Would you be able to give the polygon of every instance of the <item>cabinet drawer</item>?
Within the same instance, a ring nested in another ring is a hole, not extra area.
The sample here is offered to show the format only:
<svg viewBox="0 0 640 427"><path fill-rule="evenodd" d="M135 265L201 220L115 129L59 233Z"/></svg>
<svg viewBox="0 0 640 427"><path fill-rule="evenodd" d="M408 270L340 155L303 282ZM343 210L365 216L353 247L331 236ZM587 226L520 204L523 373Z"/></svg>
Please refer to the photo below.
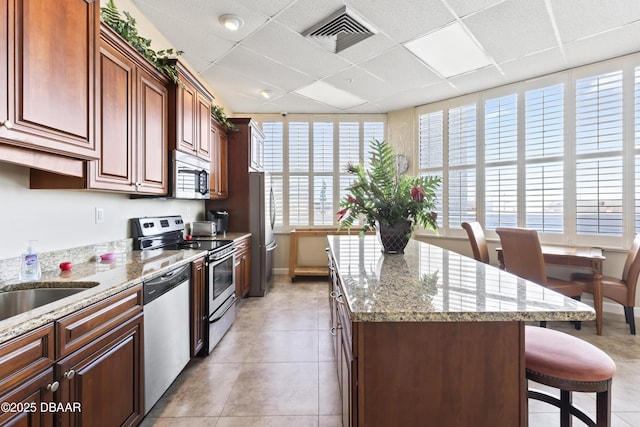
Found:
<svg viewBox="0 0 640 427"><path fill-rule="evenodd" d="M57 357L63 357L94 340L110 330L141 312L143 307L142 286L139 285L133 288L126 290L61 319L56 322L57 351Z"/></svg>
<svg viewBox="0 0 640 427"><path fill-rule="evenodd" d="M0 393L5 391L14 386L21 383L33 375L51 366L54 360L54 328L53 323L51 323L0 345Z"/></svg>
<svg viewBox="0 0 640 427"><path fill-rule="evenodd" d="M243 239L234 241L234 246L238 249L238 253L239 252L246 250L250 245L250 240L249 238L245 238Z"/></svg>

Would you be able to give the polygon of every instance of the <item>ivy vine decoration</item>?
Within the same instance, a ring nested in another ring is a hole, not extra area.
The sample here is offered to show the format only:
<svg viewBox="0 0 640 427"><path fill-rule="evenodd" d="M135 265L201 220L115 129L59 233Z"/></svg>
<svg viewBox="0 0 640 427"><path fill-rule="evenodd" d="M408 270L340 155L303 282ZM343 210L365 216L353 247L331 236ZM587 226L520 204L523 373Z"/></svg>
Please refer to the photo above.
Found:
<svg viewBox="0 0 640 427"><path fill-rule="evenodd" d="M224 126L230 131L237 130L237 128L234 123L231 122L224 111L223 107L215 105L211 105L211 114Z"/></svg>
<svg viewBox="0 0 640 427"><path fill-rule="evenodd" d="M176 65L175 58L183 54L182 50L167 49L156 51L150 48L151 40L140 36L136 27L136 20L128 12L123 11L121 15L113 0L109 0L105 6L101 8L100 16L102 21L116 32L122 37L135 49L146 58L160 71L170 78L175 84L180 84Z"/></svg>

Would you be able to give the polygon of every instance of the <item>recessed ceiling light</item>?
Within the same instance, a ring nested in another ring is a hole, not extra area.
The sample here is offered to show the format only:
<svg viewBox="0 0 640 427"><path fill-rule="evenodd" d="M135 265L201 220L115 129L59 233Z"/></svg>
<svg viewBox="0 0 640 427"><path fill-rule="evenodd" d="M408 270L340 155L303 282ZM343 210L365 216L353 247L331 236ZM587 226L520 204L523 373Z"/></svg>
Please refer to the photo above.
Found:
<svg viewBox="0 0 640 427"><path fill-rule="evenodd" d="M272 93L271 91L267 90L262 90L261 89L260 94L263 98L268 99L271 97Z"/></svg>
<svg viewBox="0 0 640 427"><path fill-rule="evenodd" d="M461 24L456 22L405 44L406 47L428 65L447 78L494 64L478 44L468 33Z"/></svg>
<svg viewBox="0 0 640 427"><path fill-rule="evenodd" d="M226 28L231 31L236 31L241 28L244 24L244 22L239 16L231 14L226 14L219 17L219 22Z"/></svg>

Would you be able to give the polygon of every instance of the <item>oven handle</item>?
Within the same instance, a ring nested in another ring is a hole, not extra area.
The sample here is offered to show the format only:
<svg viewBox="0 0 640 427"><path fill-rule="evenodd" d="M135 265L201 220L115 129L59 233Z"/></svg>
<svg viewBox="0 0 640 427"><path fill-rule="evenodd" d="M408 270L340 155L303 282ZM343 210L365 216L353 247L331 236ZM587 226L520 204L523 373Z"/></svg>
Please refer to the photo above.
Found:
<svg viewBox="0 0 640 427"><path fill-rule="evenodd" d="M224 308L224 310L222 314L213 319L212 320L210 316L209 318L209 323L211 324L215 323L221 319L226 313L236 302L236 297L234 293L232 296L227 299L224 306L217 310L217 312L221 310L220 309Z"/></svg>
<svg viewBox="0 0 640 427"><path fill-rule="evenodd" d="M234 247L231 251L227 252L224 257L217 259L211 257L213 256L208 256L208 263L213 266L215 266L225 261L238 251L238 249Z"/></svg>

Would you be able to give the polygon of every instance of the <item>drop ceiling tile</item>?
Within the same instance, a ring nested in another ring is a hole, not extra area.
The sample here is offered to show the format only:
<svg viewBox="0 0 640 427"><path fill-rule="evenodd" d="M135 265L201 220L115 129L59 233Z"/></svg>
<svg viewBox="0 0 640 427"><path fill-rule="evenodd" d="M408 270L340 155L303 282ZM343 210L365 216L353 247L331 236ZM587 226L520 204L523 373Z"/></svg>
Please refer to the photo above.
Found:
<svg viewBox="0 0 640 427"><path fill-rule="evenodd" d="M396 95L377 102L380 105L388 112L390 112L427 104L454 97L461 95L458 91L446 82L441 82L425 87L397 93Z"/></svg>
<svg viewBox="0 0 640 427"><path fill-rule="evenodd" d="M506 0L447 0L447 2L452 8L457 16L461 18L484 9L504 1Z"/></svg>
<svg viewBox="0 0 640 427"><path fill-rule="evenodd" d="M338 88L350 92L360 97L371 101L388 97L394 94L394 90L386 84L380 79L366 72L359 67L353 66L329 77L323 80Z"/></svg>
<svg viewBox="0 0 640 427"><path fill-rule="evenodd" d="M216 66L212 66L200 75L212 90L235 112L242 111L239 107L239 100L245 98L254 99L256 103L264 101L259 94L260 90L265 89L280 91L280 89L265 86L263 82L258 81L240 75L231 70L224 69ZM246 100L242 102L246 103Z"/></svg>
<svg viewBox="0 0 640 427"><path fill-rule="evenodd" d="M158 1L144 0L135 0L140 10L156 27L160 28L170 41L178 37L181 33L185 33L184 38L189 37L194 41L206 34L211 34L230 42L238 42L246 37L265 23L269 17L253 8L249 8L230 0L213 1L205 0L192 0L180 2L180 7L176 7L175 2L167 0ZM219 21L219 17L225 14L236 14L244 21L244 25L237 31L228 31Z"/></svg>
<svg viewBox="0 0 640 427"><path fill-rule="evenodd" d="M274 86L290 91L309 84L315 80L314 78L287 67L279 63L264 57L257 53L242 47L238 46L231 51L225 56L216 62L217 66L231 70L256 81L267 82Z"/></svg>
<svg viewBox="0 0 640 427"><path fill-rule="evenodd" d="M505 79L508 83L530 79L559 71L567 68L567 63L559 47L544 51L515 60L499 64L505 75Z"/></svg>
<svg viewBox="0 0 640 427"><path fill-rule="evenodd" d="M243 41L242 45L276 61L284 64L302 72L320 78L339 71L350 65L347 61L332 53L320 47L310 40L272 20L259 30Z"/></svg>
<svg viewBox="0 0 640 427"><path fill-rule="evenodd" d="M252 0L235 0L235 3L239 3L249 9L255 9L268 16L272 17L287 8L291 5L296 3L296 0L258 0L260 1Z"/></svg>
<svg viewBox="0 0 640 427"><path fill-rule="evenodd" d="M449 80L461 94L467 94L473 92L503 85L506 83L505 77L493 66L481 69L469 74L456 77L449 79Z"/></svg>
<svg viewBox="0 0 640 427"><path fill-rule="evenodd" d="M399 46L384 53L359 64L360 67L378 77L382 80L382 84L388 85L391 90L398 91L402 91L413 88L424 86L438 81L438 77L432 72L420 61L404 48Z"/></svg>
<svg viewBox="0 0 640 427"><path fill-rule="evenodd" d="M557 45L550 18L549 18L543 1L517 0L509 0L462 20L491 57L497 62L503 62L515 58L523 57L528 54L544 50Z"/></svg>
<svg viewBox="0 0 640 427"><path fill-rule="evenodd" d="M375 27L399 43L411 40L449 23L453 22L455 18L448 8L440 1L406 0L399 2L378 2L370 0L350 0L349 5L352 9Z"/></svg>
<svg viewBox="0 0 640 427"><path fill-rule="evenodd" d="M566 57L571 67L574 67L618 56L634 53L640 51L640 40L637 35L640 34L640 22L636 22L613 31L608 32L567 44L565 48Z"/></svg>
<svg viewBox="0 0 640 427"><path fill-rule="evenodd" d="M295 113L314 113L323 114L321 113L333 114L344 113L344 111L338 109L327 105L293 93L289 93L269 103L272 112L286 112L290 114Z"/></svg>
<svg viewBox="0 0 640 427"><path fill-rule="evenodd" d="M552 9L556 19L561 39L563 43L574 41L581 38L640 20L640 1L634 0L551 0Z"/></svg>

